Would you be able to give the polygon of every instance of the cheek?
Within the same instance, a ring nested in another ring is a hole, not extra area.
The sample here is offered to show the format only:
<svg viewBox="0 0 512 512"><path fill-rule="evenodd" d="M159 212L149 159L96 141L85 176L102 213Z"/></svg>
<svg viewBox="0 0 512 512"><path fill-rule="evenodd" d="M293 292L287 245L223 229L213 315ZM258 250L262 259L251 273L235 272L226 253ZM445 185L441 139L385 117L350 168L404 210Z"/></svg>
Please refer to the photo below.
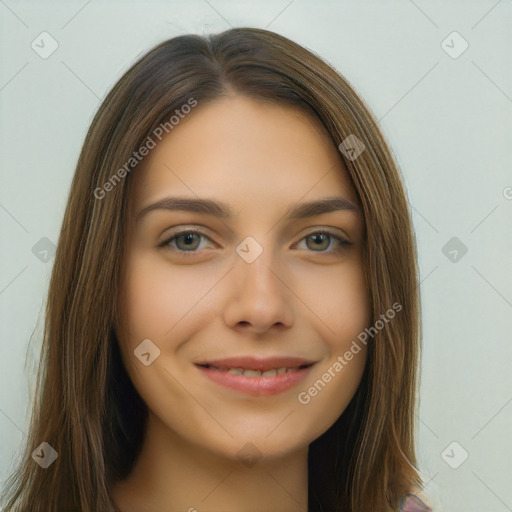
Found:
<svg viewBox="0 0 512 512"><path fill-rule="evenodd" d="M331 315L333 320L332 329L336 334L334 339L331 344L333 351L337 353L344 352L363 330L367 327L371 317L369 299L362 273L356 270L345 279L343 283L338 285L340 288L337 293L337 302Z"/></svg>
<svg viewBox="0 0 512 512"><path fill-rule="evenodd" d="M188 271L177 271L164 260L150 257L134 256L128 266L126 283L123 291L125 318L125 326L129 328L129 336L133 342L147 338L169 342L173 337L168 335L179 323L184 318L193 311L196 316L202 307L201 299L207 289L207 282L202 274L190 266Z"/></svg>
<svg viewBox="0 0 512 512"><path fill-rule="evenodd" d="M317 319L318 327L323 334L323 337L332 353L346 350L345 346L350 345L352 338L357 336L366 327L371 319L369 297L359 254L355 254L343 264L315 268L314 272L310 268L297 271L298 279L298 295L303 303L313 314L307 317Z"/></svg>
<svg viewBox="0 0 512 512"><path fill-rule="evenodd" d="M302 280L302 296L305 302L315 314L309 318L317 318L317 329L322 335L326 350L325 358L305 385L301 387L297 398L305 417L314 418L316 423L309 426L317 430L318 435L326 431L338 418L343 412L352 398L360 382L367 360L367 346L358 341L358 336L369 324L371 316L369 299L363 269L359 259L355 259L344 265L323 269L315 273L314 279Z"/></svg>
<svg viewBox="0 0 512 512"><path fill-rule="evenodd" d="M174 374L178 365L176 355L181 345L187 342L205 314L208 303L203 297L211 286L212 277L207 277L208 270L200 271L192 265L178 269L173 267L162 257L157 258L152 254L134 249L127 261L125 282L123 283L121 307L123 319L117 330L125 367L138 392L152 411L160 411L168 408L169 401L179 404L183 408L187 397L180 391L180 387L167 372ZM160 350L158 357L147 367L133 354L142 341L147 339L151 340Z"/></svg>

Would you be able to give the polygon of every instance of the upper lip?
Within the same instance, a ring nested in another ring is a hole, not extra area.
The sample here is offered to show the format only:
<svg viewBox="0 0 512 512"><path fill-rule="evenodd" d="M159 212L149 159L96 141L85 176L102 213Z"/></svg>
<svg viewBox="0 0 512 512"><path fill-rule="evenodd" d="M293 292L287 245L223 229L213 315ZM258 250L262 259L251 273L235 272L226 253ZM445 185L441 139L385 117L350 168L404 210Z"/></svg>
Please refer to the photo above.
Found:
<svg viewBox="0 0 512 512"><path fill-rule="evenodd" d="M271 369L288 368L296 368L304 366L310 366L316 362L298 357L292 357L286 356L278 357L258 358L251 356L242 356L240 357L235 357L220 359L199 361L199 362L194 363L199 366L211 366L219 368L240 368L246 370L252 369L253 370L266 371Z"/></svg>

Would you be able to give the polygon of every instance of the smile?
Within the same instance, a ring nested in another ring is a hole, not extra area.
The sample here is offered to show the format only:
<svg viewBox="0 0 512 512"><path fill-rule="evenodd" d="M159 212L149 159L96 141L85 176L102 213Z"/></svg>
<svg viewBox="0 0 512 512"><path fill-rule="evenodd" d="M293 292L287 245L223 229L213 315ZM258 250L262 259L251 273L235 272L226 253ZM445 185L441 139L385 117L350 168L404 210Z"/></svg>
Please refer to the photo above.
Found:
<svg viewBox="0 0 512 512"><path fill-rule="evenodd" d="M298 385L309 373L315 362L298 361L305 364L298 364L296 359L288 366L273 366L269 360L250 361L238 359L236 364L215 364L204 363L195 365L209 380L223 387L233 389L240 392L254 396L269 396L284 392Z"/></svg>
<svg viewBox="0 0 512 512"><path fill-rule="evenodd" d="M266 378L284 374L290 372L295 372L307 367L306 365L299 367L289 368L283 367L275 369L271 369L264 371L252 369L234 368L218 367L208 365L204 366L209 369L217 370L223 372L227 372L234 375L242 375L249 378L262 377Z"/></svg>

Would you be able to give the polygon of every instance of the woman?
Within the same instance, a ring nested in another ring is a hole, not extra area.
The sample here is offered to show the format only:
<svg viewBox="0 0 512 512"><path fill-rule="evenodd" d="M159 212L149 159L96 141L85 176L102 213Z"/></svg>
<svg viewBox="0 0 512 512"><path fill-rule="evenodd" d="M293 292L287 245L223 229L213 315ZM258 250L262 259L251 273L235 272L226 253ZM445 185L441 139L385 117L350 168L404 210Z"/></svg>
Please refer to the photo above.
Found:
<svg viewBox="0 0 512 512"><path fill-rule="evenodd" d="M5 491L6 511L179 511L362 511L429 510L415 493L422 485L415 466L414 417L419 344L419 305L415 244L407 202L397 167L369 109L343 77L312 53L280 35L260 29L240 28L207 37L184 35L159 44L131 67L108 94L92 123L79 158L62 227L49 291L39 388L25 457Z"/></svg>

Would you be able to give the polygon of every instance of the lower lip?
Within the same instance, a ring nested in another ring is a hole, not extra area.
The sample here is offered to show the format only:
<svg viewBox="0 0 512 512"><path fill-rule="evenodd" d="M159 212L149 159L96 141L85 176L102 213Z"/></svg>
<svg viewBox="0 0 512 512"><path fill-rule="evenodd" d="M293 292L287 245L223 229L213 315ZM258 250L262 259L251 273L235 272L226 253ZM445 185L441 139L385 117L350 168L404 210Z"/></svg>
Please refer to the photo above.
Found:
<svg viewBox="0 0 512 512"><path fill-rule="evenodd" d="M275 395L288 390L292 388L305 379L312 367L312 366L283 374L267 377L246 377L242 375L235 375L226 371L222 371L214 369L197 366L209 379L216 383L226 387L240 391L253 396L268 396Z"/></svg>

